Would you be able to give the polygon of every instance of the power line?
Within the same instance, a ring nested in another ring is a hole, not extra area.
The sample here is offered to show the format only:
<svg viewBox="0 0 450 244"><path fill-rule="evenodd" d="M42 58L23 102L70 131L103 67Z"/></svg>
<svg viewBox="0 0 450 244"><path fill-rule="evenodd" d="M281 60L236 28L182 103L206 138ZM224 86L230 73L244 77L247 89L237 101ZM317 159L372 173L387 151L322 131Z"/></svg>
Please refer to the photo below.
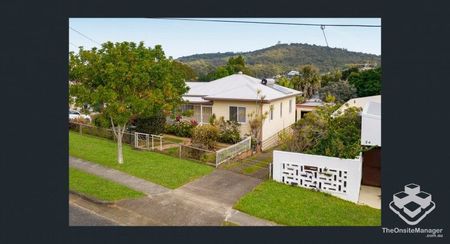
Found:
<svg viewBox="0 0 450 244"><path fill-rule="evenodd" d="M99 45L101 45L100 43L91 38L77 30L69 26L70 29L76 32L87 39Z"/></svg>
<svg viewBox="0 0 450 244"><path fill-rule="evenodd" d="M379 28L382 26L380 25L356 24L326 24L308 23L304 23L282 22L276 22L254 21L232 20L205 19L198 19L178 18L157 18L155 19L174 20L192 21L205 22L212 22L233 23L254 24L260 24L279 25L283 25L304 26L314 26L319 27L323 26L344 27L356 27Z"/></svg>
<svg viewBox="0 0 450 244"><path fill-rule="evenodd" d="M325 31L325 26L321 26L321 28L326 44L326 46L329 47L326 35L324 29Z"/></svg>
<svg viewBox="0 0 450 244"><path fill-rule="evenodd" d="M325 41L326 45L328 49L330 59L333 65L334 69L336 69L336 62L335 64L333 57L332 59L331 50L329 46L327 38L325 32L325 26L323 25L319 28L321 28Z"/></svg>

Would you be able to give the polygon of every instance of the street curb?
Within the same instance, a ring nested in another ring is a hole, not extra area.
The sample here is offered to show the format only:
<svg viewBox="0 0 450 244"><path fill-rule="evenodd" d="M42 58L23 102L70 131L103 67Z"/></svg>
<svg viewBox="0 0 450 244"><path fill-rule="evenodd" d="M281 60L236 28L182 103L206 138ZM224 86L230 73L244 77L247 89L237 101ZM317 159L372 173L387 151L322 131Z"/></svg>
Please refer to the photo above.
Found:
<svg viewBox="0 0 450 244"><path fill-rule="evenodd" d="M96 199L81 193L71 190L69 190L69 193L76 195L80 197L85 200L92 202L96 204L107 205L114 205L115 203L115 201L104 201Z"/></svg>

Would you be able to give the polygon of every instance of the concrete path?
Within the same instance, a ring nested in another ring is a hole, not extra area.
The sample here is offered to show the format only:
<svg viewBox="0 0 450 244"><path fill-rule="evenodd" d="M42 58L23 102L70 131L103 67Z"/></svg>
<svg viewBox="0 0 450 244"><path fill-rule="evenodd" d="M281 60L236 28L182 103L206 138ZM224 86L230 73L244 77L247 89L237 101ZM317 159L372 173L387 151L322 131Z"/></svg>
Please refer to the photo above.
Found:
<svg viewBox="0 0 450 244"><path fill-rule="evenodd" d="M70 166L84 171L116 182L126 186L130 188L144 193L148 195L154 195L170 191L170 189L164 187L147 181L130 175L117 170L105 167L98 164L93 163L89 162L73 157L69 157L69 164Z"/></svg>
<svg viewBox="0 0 450 244"><path fill-rule="evenodd" d="M85 209L74 204L70 203L69 206L69 226L111 226L118 225L118 223L112 221L91 211Z"/></svg>
<svg viewBox="0 0 450 244"><path fill-rule="evenodd" d="M157 221L150 219L125 209L112 205L107 205L97 204L82 198L78 196L73 194L69 194L69 205L77 207L82 209L95 215L101 216L101 217L116 225L123 226L158 226L163 225ZM84 226L88 226L87 224Z"/></svg>
<svg viewBox="0 0 450 244"><path fill-rule="evenodd" d="M225 221L231 222L236 224L240 226L279 226L276 223L258 218L239 211L234 209L231 209L228 213L225 219Z"/></svg>
<svg viewBox="0 0 450 244"><path fill-rule="evenodd" d="M237 201L246 193L251 190L262 181L261 180L221 169L217 169L212 173L172 191L152 197L120 201L116 205L122 208L128 209L148 218L160 220L164 225L177 226L221 226L226 218L232 211L233 204ZM242 225L258 223L258 219L263 223L257 225L267 225L266 221L252 217L253 219L245 221L243 220L236 224ZM242 215L241 220L247 217Z"/></svg>
<svg viewBox="0 0 450 244"><path fill-rule="evenodd" d="M381 188L377 187L368 186L362 185L360 190L359 201L358 203L361 204L367 205L373 208L380 209L381 209Z"/></svg>
<svg viewBox="0 0 450 244"><path fill-rule="evenodd" d="M260 226L277 225L274 223L260 219L232 209L233 205L245 194L262 182L262 180L221 169L214 170L211 174L204 176L177 189L171 190L147 181L134 177L122 172L78 159L70 157L69 162L70 166L111 180L147 194L149 196L136 199L124 200L117 202L112 206L93 203L71 194L71 203L82 207L123 225L139 226L143 225L164 226L221 226L225 220L240 225Z"/></svg>

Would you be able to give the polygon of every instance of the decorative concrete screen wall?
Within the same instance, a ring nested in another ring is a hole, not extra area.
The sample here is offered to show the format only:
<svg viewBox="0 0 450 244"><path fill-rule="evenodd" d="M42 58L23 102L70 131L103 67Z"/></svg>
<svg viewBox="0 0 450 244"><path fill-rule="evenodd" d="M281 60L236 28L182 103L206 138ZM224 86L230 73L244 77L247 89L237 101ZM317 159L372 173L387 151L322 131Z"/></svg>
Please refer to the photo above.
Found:
<svg viewBox="0 0 450 244"><path fill-rule="evenodd" d="M299 186L311 189L316 189L330 194L340 198L354 202L358 202L362 173L362 160L361 156L356 159L343 159L332 157L280 151L273 151L273 180L287 184Z"/></svg>

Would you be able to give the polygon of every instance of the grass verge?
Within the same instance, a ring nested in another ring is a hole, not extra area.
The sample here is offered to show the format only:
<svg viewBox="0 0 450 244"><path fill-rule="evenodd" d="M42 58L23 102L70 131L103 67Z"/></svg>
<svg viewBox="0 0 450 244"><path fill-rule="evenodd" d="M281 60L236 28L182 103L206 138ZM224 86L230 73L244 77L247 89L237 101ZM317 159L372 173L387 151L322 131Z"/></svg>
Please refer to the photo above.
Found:
<svg viewBox="0 0 450 244"><path fill-rule="evenodd" d="M317 192L303 188L287 185L273 181L265 181L259 185L251 192L242 197L236 204L234 208L251 215L270 220L283 225L300 226L381 226L381 210L376 209L366 206L360 205L334 197L328 194Z"/></svg>
<svg viewBox="0 0 450 244"><path fill-rule="evenodd" d="M74 157L93 162L128 173L129 174L161 185L173 189L204 175L208 174L213 171L212 167L200 164L190 161L152 152L134 150L130 145L123 145L124 164L117 164L117 146L115 142L109 140L87 135L81 135L75 132L69 131L69 154Z"/></svg>
<svg viewBox="0 0 450 244"><path fill-rule="evenodd" d="M115 201L125 199L132 199L140 197L145 196L145 194L134 190L106 179L72 168L69 168L69 189L93 198L104 201Z"/></svg>

